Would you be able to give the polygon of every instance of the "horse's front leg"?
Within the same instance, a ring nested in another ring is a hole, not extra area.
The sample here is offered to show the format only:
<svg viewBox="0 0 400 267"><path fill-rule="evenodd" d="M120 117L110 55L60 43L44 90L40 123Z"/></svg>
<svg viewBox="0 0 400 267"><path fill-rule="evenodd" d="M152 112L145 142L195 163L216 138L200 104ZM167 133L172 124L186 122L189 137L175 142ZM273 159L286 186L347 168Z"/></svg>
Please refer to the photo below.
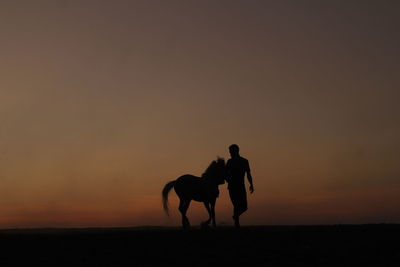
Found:
<svg viewBox="0 0 400 267"><path fill-rule="evenodd" d="M210 223L212 219L212 215L210 205L210 203L206 201L204 202L203 203L208 212L209 218L207 221L202 222L202 224L200 225L207 227Z"/></svg>
<svg viewBox="0 0 400 267"><path fill-rule="evenodd" d="M215 210L216 199L213 199L210 203L210 217L212 221L212 225L215 229L216 225Z"/></svg>

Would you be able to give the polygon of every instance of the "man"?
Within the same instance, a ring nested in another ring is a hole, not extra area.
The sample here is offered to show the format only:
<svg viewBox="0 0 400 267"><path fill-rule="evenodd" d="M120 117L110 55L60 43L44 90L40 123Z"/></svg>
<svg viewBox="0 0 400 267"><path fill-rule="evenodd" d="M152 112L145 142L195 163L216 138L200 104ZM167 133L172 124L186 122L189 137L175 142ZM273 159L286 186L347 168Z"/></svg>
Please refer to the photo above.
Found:
<svg viewBox="0 0 400 267"><path fill-rule="evenodd" d="M227 164L228 180L227 178L228 184L229 195L233 205L233 219L236 227L240 228L239 216L247 210L247 201L244 175L247 173L247 178L250 185L249 190L252 194L254 191L253 183L248 160L240 156L239 151L239 146L233 143L229 148L231 159L228 160Z"/></svg>

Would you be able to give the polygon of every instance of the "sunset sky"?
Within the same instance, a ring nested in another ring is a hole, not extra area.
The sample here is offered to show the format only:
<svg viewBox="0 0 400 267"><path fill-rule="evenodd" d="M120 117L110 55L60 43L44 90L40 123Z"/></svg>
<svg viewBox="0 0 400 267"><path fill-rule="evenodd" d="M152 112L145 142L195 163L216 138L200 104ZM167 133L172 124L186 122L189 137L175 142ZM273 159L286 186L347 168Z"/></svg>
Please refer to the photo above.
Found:
<svg viewBox="0 0 400 267"><path fill-rule="evenodd" d="M217 155L229 159L228 146L233 143L239 144L242 155L249 160L253 175L255 192L249 196L249 211L242 216L243 225L273 224L400 223L400 33L400 0L313 1L282 0L260 1L205 1L133 1L1 0L0 8L0 228L31 227L77 227L153 225L178 226L180 222L175 192L171 193L171 218L166 217L162 211L161 191L165 183L187 173L199 176ZM217 223L231 225L232 210L226 186L222 184L217 205ZM193 224L197 224L208 215L200 203L192 203L188 215Z"/></svg>

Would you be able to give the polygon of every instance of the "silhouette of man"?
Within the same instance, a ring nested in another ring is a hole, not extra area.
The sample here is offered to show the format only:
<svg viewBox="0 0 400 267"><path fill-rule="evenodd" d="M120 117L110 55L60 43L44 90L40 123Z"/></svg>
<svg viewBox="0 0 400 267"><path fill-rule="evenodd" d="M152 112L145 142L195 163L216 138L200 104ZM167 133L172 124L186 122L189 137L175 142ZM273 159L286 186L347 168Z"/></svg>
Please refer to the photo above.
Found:
<svg viewBox="0 0 400 267"><path fill-rule="evenodd" d="M233 143L229 148L231 159L228 160L227 165L228 178L227 178L229 194L231 201L233 205L233 219L236 227L240 227L239 217L247 210L247 200L244 175L247 173L247 178L250 185L249 189L250 193L254 193L254 188L250 169L248 160L240 156L239 151L239 146Z"/></svg>

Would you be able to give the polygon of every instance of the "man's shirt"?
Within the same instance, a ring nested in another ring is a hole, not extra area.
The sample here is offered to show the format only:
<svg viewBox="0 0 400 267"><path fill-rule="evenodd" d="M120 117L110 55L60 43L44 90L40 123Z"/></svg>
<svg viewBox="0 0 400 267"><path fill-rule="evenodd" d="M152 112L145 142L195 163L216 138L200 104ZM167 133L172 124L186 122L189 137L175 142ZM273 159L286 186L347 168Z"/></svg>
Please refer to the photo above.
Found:
<svg viewBox="0 0 400 267"><path fill-rule="evenodd" d="M248 160L244 158L239 156L240 157L235 157L228 160L227 164L228 178L228 188L244 186L244 180L245 174L246 172L250 172L250 169Z"/></svg>

